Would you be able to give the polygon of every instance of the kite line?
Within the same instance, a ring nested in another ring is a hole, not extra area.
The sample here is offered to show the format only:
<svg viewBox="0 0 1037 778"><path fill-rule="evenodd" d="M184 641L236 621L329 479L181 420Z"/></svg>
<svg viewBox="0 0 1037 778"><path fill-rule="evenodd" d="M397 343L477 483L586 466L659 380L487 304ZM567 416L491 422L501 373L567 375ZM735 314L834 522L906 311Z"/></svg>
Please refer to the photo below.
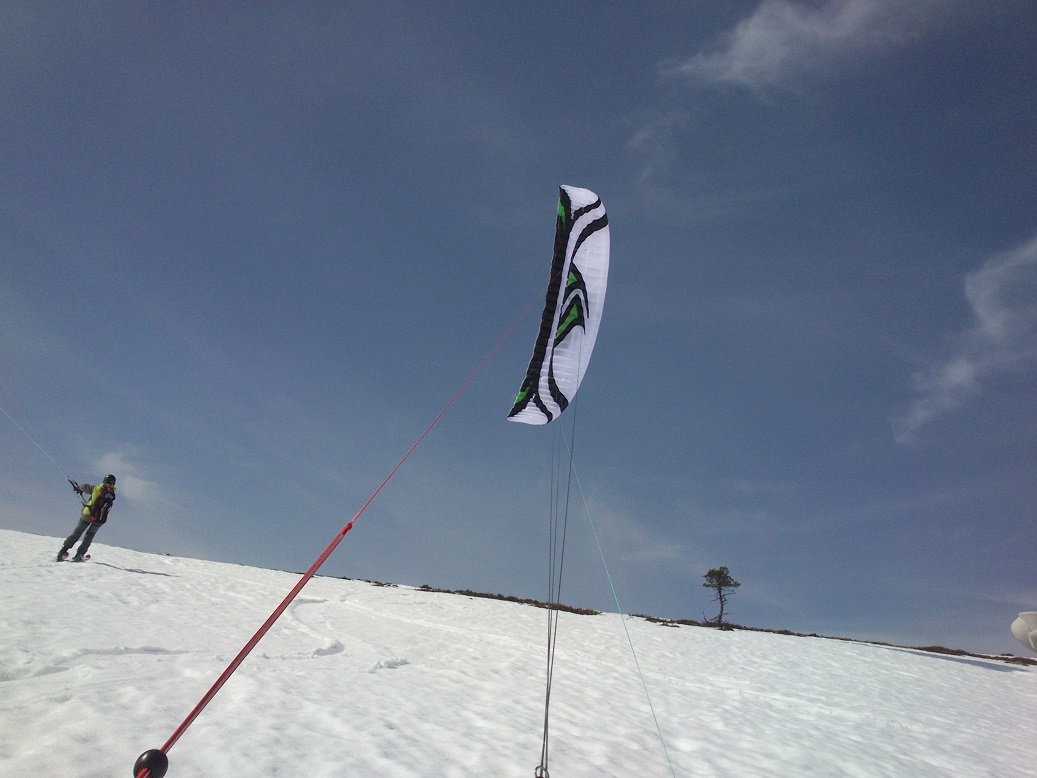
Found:
<svg viewBox="0 0 1037 778"><path fill-rule="evenodd" d="M24 427L20 424L1 406L0 411L46 456L65 477L74 488L78 487L76 483L69 474L35 439ZM87 500L80 495L78 496L84 507L87 505Z"/></svg>
<svg viewBox="0 0 1037 778"><path fill-rule="evenodd" d="M0 413L4 414L55 466L71 483L72 481L71 477L65 470L29 433L25 428L21 425L2 407L0 407Z"/></svg>

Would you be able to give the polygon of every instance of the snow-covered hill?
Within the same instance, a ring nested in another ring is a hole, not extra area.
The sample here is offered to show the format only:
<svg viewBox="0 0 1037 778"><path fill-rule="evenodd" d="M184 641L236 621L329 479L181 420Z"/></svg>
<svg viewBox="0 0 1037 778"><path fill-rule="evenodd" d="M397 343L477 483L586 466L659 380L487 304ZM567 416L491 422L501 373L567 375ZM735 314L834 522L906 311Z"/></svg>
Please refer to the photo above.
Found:
<svg viewBox="0 0 1037 778"><path fill-rule="evenodd" d="M1037 669L974 657L953 657L883 646L751 632L665 626L636 618L625 619L652 704L651 708L619 616L562 614L551 708L551 777L582 776L963 776L1037 776ZM532 776L541 752L547 614L526 605L347 580L314 579L169 754L169 778L362 777L366 778ZM298 579L295 574L196 560L144 554L95 543L87 564L55 563L60 540L0 530L0 776L129 776L138 753L161 746Z"/></svg>

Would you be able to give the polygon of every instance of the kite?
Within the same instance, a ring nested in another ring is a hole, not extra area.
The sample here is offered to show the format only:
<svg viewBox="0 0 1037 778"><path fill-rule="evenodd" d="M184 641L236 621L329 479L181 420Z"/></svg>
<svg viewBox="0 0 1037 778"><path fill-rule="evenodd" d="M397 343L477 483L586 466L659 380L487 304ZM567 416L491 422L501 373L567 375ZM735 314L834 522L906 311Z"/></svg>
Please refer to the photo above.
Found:
<svg viewBox="0 0 1037 778"><path fill-rule="evenodd" d="M552 271L540 329L526 375L508 417L510 421L539 425L546 424L562 413L574 397L586 370L597 336L606 289L609 260L610 241L607 215L599 197L589 190L568 186L560 186Z"/></svg>
<svg viewBox="0 0 1037 778"><path fill-rule="evenodd" d="M1034 651L1037 651L1037 612L1022 612L1019 616L1011 625L1011 630L1013 634L1021 644Z"/></svg>

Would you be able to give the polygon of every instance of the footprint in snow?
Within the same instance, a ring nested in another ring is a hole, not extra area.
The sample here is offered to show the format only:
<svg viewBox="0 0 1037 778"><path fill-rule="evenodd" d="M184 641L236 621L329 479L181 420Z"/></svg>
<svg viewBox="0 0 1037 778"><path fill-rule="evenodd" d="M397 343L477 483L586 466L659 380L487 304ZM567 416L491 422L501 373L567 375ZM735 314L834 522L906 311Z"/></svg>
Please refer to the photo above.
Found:
<svg viewBox="0 0 1037 778"><path fill-rule="evenodd" d="M409 664L408 660L404 658L390 658L392 659L380 660L373 665L367 672L372 673L385 669L394 669Z"/></svg>

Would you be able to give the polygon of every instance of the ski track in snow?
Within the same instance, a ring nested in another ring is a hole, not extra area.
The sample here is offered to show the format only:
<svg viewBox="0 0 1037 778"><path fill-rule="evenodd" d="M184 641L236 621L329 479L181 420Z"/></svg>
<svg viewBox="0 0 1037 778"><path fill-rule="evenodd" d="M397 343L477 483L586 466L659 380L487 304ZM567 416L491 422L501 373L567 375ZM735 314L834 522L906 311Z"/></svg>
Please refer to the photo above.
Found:
<svg viewBox="0 0 1037 778"><path fill-rule="evenodd" d="M551 711L552 778L671 775L666 752L677 776L798 776L1011 778L1037 775L1037 673L1033 667L842 641L688 627L672 628L626 618L666 745L664 752L619 616L561 614ZM318 577L309 584L170 752L169 778L277 776L394 778L530 776L539 760L544 710L546 612L515 603ZM139 752L162 745L300 577L289 573L133 552L94 543L92 561L77 566L49 562L61 540L0 530L6 553L0 563L0 776L67 775L88 778L128 775Z"/></svg>

